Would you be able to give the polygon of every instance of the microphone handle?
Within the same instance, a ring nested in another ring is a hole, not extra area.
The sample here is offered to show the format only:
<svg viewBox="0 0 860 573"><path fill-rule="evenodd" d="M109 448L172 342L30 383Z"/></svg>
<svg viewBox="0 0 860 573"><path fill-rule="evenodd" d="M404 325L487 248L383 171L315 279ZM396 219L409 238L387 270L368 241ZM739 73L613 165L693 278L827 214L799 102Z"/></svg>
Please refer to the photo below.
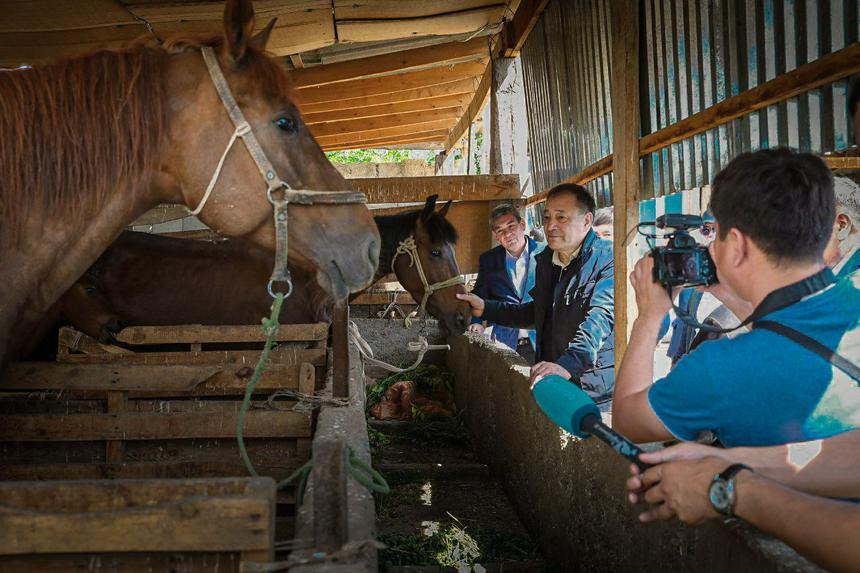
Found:
<svg viewBox="0 0 860 573"><path fill-rule="evenodd" d="M598 415L592 414L587 414L581 421L580 426L581 430L590 434L607 444L619 454L626 458L638 466L643 472L653 466L640 460L639 455L644 452L628 439L612 429L603 422Z"/></svg>

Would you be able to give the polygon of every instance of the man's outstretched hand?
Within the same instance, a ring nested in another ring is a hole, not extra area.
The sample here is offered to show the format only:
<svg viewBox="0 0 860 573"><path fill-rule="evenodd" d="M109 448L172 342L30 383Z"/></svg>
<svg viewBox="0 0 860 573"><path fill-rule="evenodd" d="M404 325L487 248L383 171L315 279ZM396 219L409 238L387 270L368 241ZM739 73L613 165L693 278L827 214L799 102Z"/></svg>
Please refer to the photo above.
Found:
<svg viewBox="0 0 860 573"><path fill-rule="evenodd" d="M474 317L481 317L483 313L485 306L483 299L471 293L461 294L457 293L456 297L460 300L466 301L471 307L471 312Z"/></svg>
<svg viewBox="0 0 860 573"><path fill-rule="evenodd" d="M558 375L568 380L571 378L571 374L565 369L557 364L550 362L539 362L531 367L530 374L530 388L532 388L537 381L546 376L551 375Z"/></svg>

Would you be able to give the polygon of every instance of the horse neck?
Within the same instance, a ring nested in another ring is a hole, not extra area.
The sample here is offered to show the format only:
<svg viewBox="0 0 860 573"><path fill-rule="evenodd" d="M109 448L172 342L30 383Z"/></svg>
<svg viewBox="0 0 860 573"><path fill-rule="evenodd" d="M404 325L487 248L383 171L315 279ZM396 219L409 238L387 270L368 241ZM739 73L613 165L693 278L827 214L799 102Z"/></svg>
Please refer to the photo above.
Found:
<svg viewBox="0 0 860 573"><path fill-rule="evenodd" d="M379 264L374 278L374 282L393 272L393 263L399 244L405 239L414 234L414 229L417 219L417 213L407 213L390 216L378 216L374 218L379 230L381 241Z"/></svg>

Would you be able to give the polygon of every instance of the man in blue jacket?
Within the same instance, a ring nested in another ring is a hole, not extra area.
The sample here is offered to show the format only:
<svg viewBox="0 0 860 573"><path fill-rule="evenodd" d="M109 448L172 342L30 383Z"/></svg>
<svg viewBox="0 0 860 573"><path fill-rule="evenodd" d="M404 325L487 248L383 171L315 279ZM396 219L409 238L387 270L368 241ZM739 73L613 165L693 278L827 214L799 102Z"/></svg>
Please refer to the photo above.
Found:
<svg viewBox="0 0 860 573"><path fill-rule="evenodd" d="M480 255L478 277L472 292L483 299L519 304L532 301L530 291L534 286L534 281L536 262L535 256L544 248L533 239L525 235L525 222L516 208L509 204L500 204L492 210L489 217L490 228L499 245ZM530 365L534 363L535 353L535 331L531 329L513 328L488 322L487 326L491 326L494 338L520 354ZM469 330L481 333L485 331L480 318L473 317Z"/></svg>
<svg viewBox="0 0 860 573"><path fill-rule="evenodd" d="M456 295L471 304L473 316L516 328L534 328L536 332L536 363L531 369L531 382L549 374L557 374L579 385L605 410L610 406L614 380L614 304L612 243L598 237L592 229L596 201L585 188L574 184L561 184L550 190L545 203L544 226L548 247L536 256L535 284L530 293L533 300L521 304L485 300L473 294Z"/></svg>

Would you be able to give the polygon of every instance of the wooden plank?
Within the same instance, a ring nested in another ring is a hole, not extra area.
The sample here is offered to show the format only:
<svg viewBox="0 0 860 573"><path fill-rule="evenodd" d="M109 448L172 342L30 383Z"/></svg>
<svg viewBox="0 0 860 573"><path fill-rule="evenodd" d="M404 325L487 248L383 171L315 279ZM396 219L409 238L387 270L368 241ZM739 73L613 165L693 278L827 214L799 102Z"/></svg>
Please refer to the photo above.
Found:
<svg viewBox="0 0 860 573"><path fill-rule="evenodd" d="M392 74L384 76L339 82L335 85L324 85L299 89L297 93L298 102L302 110L309 105L387 94L408 90L421 89L439 86L462 80L470 80L482 74L489 61L488 57L455 64L447 64L432 69Z"/></svg>
<svg viewBox="0 0 860 573"><path fill-rule="evenodd" d="M505 35L505 57L517 57L528 37L548 4L548 0L523 0L517 8L513 18L506 24Z"/></svg>
<svg viewBox="0 0 860 573"><path fill-rule="evenodd" d="M137 326L127 327L117 334L116 339L121 342L134 345L155 344L225 343L230 342L264 342L266 337L259 325L183 325L181 326ZM281 325L276 336L277 342L324 340L327 335L328 325L323 322L313 324L299 324Z"/></svg>
<svg viewBox="0 0 860 573"><path fill-rule="evenodd" d="M434 35L438 36L477 33L502 24L506 4L498 3L494 5L463 10L452 13L404 18L375 18L358 20L336 20L336 25L339 40L345 42L368 42L392 40L411 36Z"/></svg>
<svg viewBox="0 0 860 573"><path fill-rule="evenodd" d="M420 145L419 149L427 149L431 148L441 150L443 141L448 133L447 129L428 132L420 132L411 136L402 136L394 138L385 138L369 140L359 142L333 146L327 146L321 147L325 151L333 151L360 148L403 148L412 145ZM428 134L420 137L415 137L415 135Z"/></svg>
<svg viewBox="0 0 860 573"><path fill-rule="evenodd" d="M292 54L288 56L291 62L291 63L295 69L301 69L305 67L302 58L300 54Z"/></svg>
<svg viewBox="0 0 860 573"><path fill-rule="evenodd" d="M334 8L335 18L339 20L360 19L375 19L417 18L437 15L483 7L506 4L497 0L411 0L407 2L392 2L388 0L363 0L359 2L352 0L334 0L332 4Z"/></svg>
<svg viewBox="0 0 860 573"><path fill-rule="evenodd" d="M823 156L822 158L829 167L833 170L860 170L860 157L840 156L842 157L834 156Z"/></svg>
<svg viewBox="0 0 860 573"><path fill-rule="evenodd" d="M128 391L130 397L183 395L194 396L243 394L249 378L253 371L250 367L196 365L192 366L180 365L141 365L73 364L29 362L11 364L4 372L3 388L7 391L26 391L30 392L59 391L71 395L101 396L110 391ZM278 389L296 389L298 384L297 367L272 365L262 376L256 390L262 393Z"/></svg>
<svg viewBox="0 0 860 573"><path fill-rule="evenodd" d="M392 299L392 294L384 293L367 293L367 292L360 295L350 302L350 305L386 305L390 303ZM397 295L397 303L403 305L416 305L418 304L409 293L404 292Z"/></svg>
<svg viewBox="0 0 860 573"><path fill-rule="evenodd" d="M205 410L189 412L122 412L114 414L26 415L9 414L0 418L0 441L17 441L21 442L48 441L150 440L158 439L235 438L238 412ZM247 438L262 437L307 437L311 435L310 417L308 412L252 410L246 414L244 433Z"/></svg>
<svg viewBox="0 0 860 573"><path fill-rule="evenodd" d="M624 34L614 34L612 44L613 65L611 78L613 125L613 147L617 160L614 172L614 234L620 240L614 241L614 293L615 365L621 364L632 324L629 314L636 306L628 276L631 268L630 251L626 241L620 239L640 222L638 209L640 180L639 159L640 155L639 84L639 4L623 0L614 0L611 6L612 30L625 30Z"/></svg>
<svg viewBox="0 0 860 573"><path fill-rule="evenodd" d="M178 462L174 461L107 463L6 464L0 465L0 480L9 481L84 480L107 479L167 479L190 478L247 477L247 470L241 461L217 460L204 461L190 460ZM291 458L276 466L255 463L255 467L260 475L270 477L278 481L285 479L299 467L305 459ZM294 502L294 498L291 494L283 498Z"/></svg>
<svg viewBox="0 0 860 573"><path fill-rule="evenodd" d="M461 107L446 107L448 108L426 110L417 112L395 113L383 116L333 121L311 125L310 129L315 138L321 138L349 135L362 135L368 133L374 133L387 128L397 127L414 126L413 131L422 131L421 125L446 120L450 123L459 118L462 112Z"/></svg>
<svg viewBox="0 0 860 573"><path fill-rule="evenodd" d="M447 95L401 102L396 105L392 104L386 104L346 109L317 113L304 113L304 121L311 126L315 124L375 117L389 116L393 114L402 114L464 107L471 99L470 94L462 93L451 95Z"/></svg>
<svg viewBox="0 0 860 573"><path fill-rule="evenodd" d="M337 550L348 540L348 514L346 453L343 441L333 438L322 438L315 440L313 450L314 461L312 473L313 486L313 525L315 549L330 552ZM349 373L345 372L347 379Z"/></svg>
<svg viewBox="0 0 860 573"><path fill-rule="evenodd" d="M449 130L455 122L455 118L424 123L417 125L411 125L391 127L358 133L329 136L321 136L316 138L319 144L324 148L352 143L357 144L363 144L368 141L379 140L405 140L416 134L428 131Z"/></svg>
<svg viewBox="0 0 860 573"><path fill-rule="evenodd" d="M69 354L57 357L59 362L81 364L144 365L192 365L197 364L245 366L254 366L259 359L261 351L229 351L175 352L147 352L133 353L120 356L108 354ZM325 354L323 349L305 349L282 345L272 349L269 357L270 363L282 366L298 365L305 361L318 365L324 364Z"/></svg>
<svg viewBox="0 0 860 573"><path fill-rule="evenodd" d="M275 483L269 477L244 480L249 484L241 491L219 493L205 488L178 488L167 480L144 481L138 489L136 483L127 481L0 484L0 529L16 534L0 536L0 553L9 555L53 553L73 553L212 550L219 551L271 550L275 541L271 517L274 511ZM133 497L140 505L128 503Z"/></svg>
<svg viewBox="0 0 860 573"><path fill-rule="evenodd" d="M127 406L127 393L123 392L112 391L107 393L106 410L108 414L115 414L124 411ZM105 460L109 463L121 463L124 452L124 441L120 440L109 440L106 444L106 451Z"/></svg>
<svg viewBox="0 0 860 573"><path fill-rule="evenodd" d="M403 70L425 66L432 66L454 61L465 61L489 56L488 42L487 38L480 37L464 42L453 42L354 60L296 70L292 73L293 82L298 87L309 87L383 74L389 74Z"/></svg>
<svg viewBox="0 0 860 573"><path fill-rule="evenodd" d="M423 105L420 100L440 98L465 98L468 102L480 82L480 76L473 76L468 78L422 87L396 91L388 93L308 104L302 103L301 107L306 122L312 115L351 110L358 114L362 108L390 105L396 103L416 102L414 106L419 107ZM478 61L467 64L480 63ZM479 73L485 68L481 67Z"/></svg>
<svg viewBox="0 0 860 573"><path fill-rule="evenodd" d="M138 226L159 224L191 216L189 210L185 205L173 204L161 204L143 214L127 226Z"/></svg>
<svg viewBox="0 0 860 573"><path fill-rule="evenodd" d="M445 143L445 149L447 154L455 146L481 111L488 97L490 87L492 83L492 65L488 65L482 77L481 81L467 110L460 120L452 130Z"/></svg>
<svg viewBox="0 0 860 573"><path fill-rule="evenodd" d="M366 178L350 180L352 187L366 195L369 204L383 203L423 202L427 196L437 194L439 202L452 200L459 201L521 199L519 175L466 175L419 177Z"/></svg>
<svg viewBox="0 0 860 573"><path fill-rule="evenodd" d="M345 304L336 305L333 311L332 334L332 343L334 367L332 396L336 398L349 398L349 336L348 332L349 318L349 306Z"/></svg>

